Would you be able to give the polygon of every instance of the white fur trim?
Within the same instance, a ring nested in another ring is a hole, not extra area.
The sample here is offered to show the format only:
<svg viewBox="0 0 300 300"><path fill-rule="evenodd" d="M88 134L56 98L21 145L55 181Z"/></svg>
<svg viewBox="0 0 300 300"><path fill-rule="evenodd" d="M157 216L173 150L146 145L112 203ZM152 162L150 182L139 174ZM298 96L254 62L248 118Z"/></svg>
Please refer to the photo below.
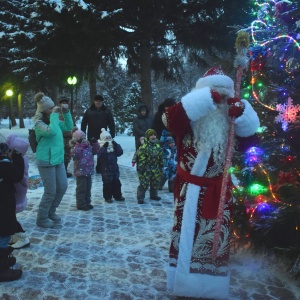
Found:
<svg viewBox="0 0 300 300"><path fill-rule="evenodd" d="M207 115L209 111L214 110L217 108L216 107L211 96L211 92L209 87L208 87L200 89L194 90L183 97L181 101L187 115L191 121L195 121L202 117L206 116Z"/></svg>
<svg viewBox="0 0 300 300"><path fill-rule="evenodd" d="M167 288L170 293L175 296L179 296L212 299L225 299L228 297L230 282L230 275L224 276L218 276L203 274L192 273L186 274L179 273L175 271L177 269L174 267L168 267L167 273L168 279L167 284Z"/></svg>
<svg viewBox="0 0 300 300"><path fill-rule="evenodd" d="M245 106L243 114L235 120L235 132L237 136L242 137L248 137L256 133L257 130L260 125L260 122L256 112L254 110L250 104L247 100L241 100L244 104Z"/></svg>
<svg viewBox="0 0 300 300"><path fill-rule="evenodd" d="M195 273L190 273L190 264L191 260L195 227L195 223L197 211L197 206L199 194L201 188L198 186L190 183L187 187L186 198L183 214L178 256L177 267L173 267L169 266L167 270L167 289L174 295L179 296L218 299L223 299L227 297L229 290L229 286L230 276L217 276ZM208 160L210 156L210 151L200 151L198 154L193 167L191 173L197 176L203 176L207 166Z"/></svg>
<svg viewBox="0 0 300 300"><path fill-rule="evenodd" d="M225 75L210 75L212 76L207 76L199 79L196 84L196 89L202 88L205 87L209 87L215 90L221 94L221 95L225 95L229 97L234 97L234 84L233 80L229 77Z"/></svg>

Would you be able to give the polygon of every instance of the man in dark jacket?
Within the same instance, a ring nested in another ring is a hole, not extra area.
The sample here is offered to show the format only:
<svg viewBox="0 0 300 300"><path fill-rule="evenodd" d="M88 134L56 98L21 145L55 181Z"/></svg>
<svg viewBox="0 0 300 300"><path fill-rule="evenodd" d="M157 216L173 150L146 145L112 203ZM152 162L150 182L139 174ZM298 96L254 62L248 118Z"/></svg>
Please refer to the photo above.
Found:
<svg viewBox="0 0 300 300"><path fill-rule="evenodd" d="M133 134L135 137L135 142L136 150L138 149L140 145L141 145L140 140L141 137L145 137L145 133L150 127L151 129L152 121L152 117L149 116L149 112L147 106L144 104L139 104L137 108L137 116L133 121Z"/></svg>
<svg viewBox="0 0 300 300"><path fill-rule="evenodd" d="M86 133L86 130L88 126L87 137L90 142L92 136L98 140L100 137L101 129L103 128L108 129L113 139L115 136L115 124L113 116L110 110L103 104L104 100L102 95L96 95L94 98L94 103L85 112L81 124L81 130Z"/></svg>
<svg viewBox="0 0 300 300"><path fill-rule="evenodd" d="M97 141L100 137L101 131L102 128L109 129L110 134L114 139L115 135L115 124L113 116L111 112L103 103L104 99L102 95L96 95L94 98L94 103L85 112L81 124L81 129L85 134L86 132L87 125L88 127L87 137L90 142L92 137L97 139ZM101 173L100 161L98 159L96 169L96 173Z"/></svg>

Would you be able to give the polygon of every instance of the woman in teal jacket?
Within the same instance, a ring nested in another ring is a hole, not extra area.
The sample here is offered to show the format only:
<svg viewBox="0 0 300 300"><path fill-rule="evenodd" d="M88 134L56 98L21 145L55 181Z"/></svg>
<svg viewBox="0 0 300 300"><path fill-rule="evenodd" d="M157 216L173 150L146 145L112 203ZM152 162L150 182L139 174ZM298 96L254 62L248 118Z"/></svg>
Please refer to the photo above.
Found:
<svg viewBox="0 0 300 300"><path fill-rule="evenodd" d="M61 107L55 105L51 99L40 92L35 95L34 99L37 105L37 110L34 119L34 128L38 145L36 151L36 162L44 187L44 193L40 202L37 217L36 224L41 227L48 228L52 228L56 222L58 222L62 219L56 214L56 210L60 203L67 189L68 183L64 163L64 150L63 131L72 131L74 124L67 104ZM64 116L64 121L59 121L59 116L61 109Z"/></svg>

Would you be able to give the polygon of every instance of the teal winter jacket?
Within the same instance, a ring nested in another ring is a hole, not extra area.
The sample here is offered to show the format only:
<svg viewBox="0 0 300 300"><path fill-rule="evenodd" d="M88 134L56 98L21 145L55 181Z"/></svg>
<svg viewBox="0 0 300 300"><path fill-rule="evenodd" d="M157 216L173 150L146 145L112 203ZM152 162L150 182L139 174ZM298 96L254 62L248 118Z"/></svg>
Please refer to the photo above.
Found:
<svg viewBox="0 0 300 300"><path fill-rule="evenodd" d="M59 120L59 113L50 113L50 123L49 125L40 120L35 121L34 129L36 134L36 139L38 143L36 153L36 159L37 165L56 165L61 164L64 160L64 146L63 131L71 131L74 126L70 111L64 114L64 121Z"/></svg>

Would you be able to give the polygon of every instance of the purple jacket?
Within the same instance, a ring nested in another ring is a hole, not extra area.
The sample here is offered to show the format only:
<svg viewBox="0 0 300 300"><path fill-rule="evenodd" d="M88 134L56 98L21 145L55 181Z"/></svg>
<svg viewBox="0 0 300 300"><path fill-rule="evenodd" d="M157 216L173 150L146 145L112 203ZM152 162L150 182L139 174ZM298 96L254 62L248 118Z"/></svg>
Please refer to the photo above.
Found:
<svg viewBox="0 0 300 300"><path fill-rule="evenodd" d="M28 179L29 181L28 169L29 171L29 166L28 159L25 155L29 147L29 143L27 139L21 138L14 134L9 134L11 135L7 136L6 142L12 151L15 147L19 150L22 155L24 159L24 174L23 178L20 182L15 184L16 193L15 198L16 196L16 213L22 212L26 207L27 205L27 196L26 196L29 184Z"/></svg>
<svg viewBox="0 0 300 300"><path fill-rule="evenodd" d="M76 143L74 147L71 150L71 157L73 157L74 163L74 175L77 176L89 176L93 174L94 172L94 155L98 154L99 150L100 150L100 146L98 142L96 142L91 146L89 142L88 141L80 143Z"/></svg>

